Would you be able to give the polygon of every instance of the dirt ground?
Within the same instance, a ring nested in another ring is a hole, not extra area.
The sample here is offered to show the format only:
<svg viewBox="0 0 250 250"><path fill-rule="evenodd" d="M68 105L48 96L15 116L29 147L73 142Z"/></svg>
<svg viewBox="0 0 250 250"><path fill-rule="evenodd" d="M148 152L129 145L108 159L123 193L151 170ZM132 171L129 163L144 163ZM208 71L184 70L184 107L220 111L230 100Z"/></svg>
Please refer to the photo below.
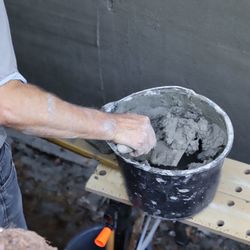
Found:
<svg viewBox="0 0 250 250"><path fill-rule="evenodd" d="M107 201L103 198L87 192L83 189L88 178L95 168L95 164L91 164L87 167L72 161L63 159L52 152L46 153L31 145L27 145L24 141L12 137L11 141L12 145L14 161L16 165L20 186L23 196L24 209L28 227L32 230L43 236L59 249L63 249L69 240L80 231L91 226L101 223L106 205ZM250 247L232 240L221 237L206 231L201 231L195 228L189 226L185 226L186 237L176 237L176 228L173 222L162 222L154 239L153 246L153 250L176 250L180 249L195 250L203 249L206 250L245 250L250 249ZM64 148L58 150L64 153Z"/></svg>

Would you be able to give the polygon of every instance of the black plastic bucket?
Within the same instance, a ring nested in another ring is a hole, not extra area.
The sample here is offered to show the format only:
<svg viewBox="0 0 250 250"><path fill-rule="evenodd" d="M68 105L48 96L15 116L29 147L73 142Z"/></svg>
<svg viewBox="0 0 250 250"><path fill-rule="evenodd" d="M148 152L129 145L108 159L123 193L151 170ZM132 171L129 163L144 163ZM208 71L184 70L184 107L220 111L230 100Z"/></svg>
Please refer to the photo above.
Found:
<svg viewBox="0 0 250 250"><path fill-rule="evenodd" d="M98 250L105 249L105 247L103 248L99 247L94 244L94 241L96 237L100 232L102 230L103 226L96 226L91 228L90 228L81 232L77 235L69 242L64 250ZM146 250L152 250L151 244Z"/></svg>
<svg viewBox="0 0 250 250"><path fill-rule="evenodd" d="M200 172L184 176L180 175L171 176L159 174L153 174L138 168L133 167L120 158L118 158L119 165L121 166L125 177L127 189L130 200L134 206L139 208L151 215L168 219L177 219L191 216L199 212L211 202L215 194L219 182L220 172L222 164L220 164L208 171Z"/></svg>
<svg viewBox="0 0 250 250"><path fill-rule="evenodd" d="M104 249L106 248L101 248L95 245L94 242L94 241L96 237L100 232L102 230L102 226L97 226L90 228L81 232L72 239L67 245L65 249L66 250L97 250Z"/></svg>
<svg viewBox="0 0 250 250"><path fill-rule="evenodd" d="M230 120L226 113L216 104L207 98L197 94L193 91L188 89L176 86L165 86L146 90L135 93L113 103L106 104L103 108L106 112L120 112L118 108L122 107L123 112L132 112L138 108L143 107L146 112L152 107L149 104L152 99L156 108L174 95L183 100L187 101L192 100L193 103L197 104L207 118L218 125L225 132L227 139L226 145L223 150L215 159L208 163L196 168L183 170L164 169L149 165L149 163L142 163L128 157L119 153L115 144L108 141L108 143L117 156L119 164L122 168L126 183L127 189L131 203L150 215L167 219L179 219L191 216L199 212L211 202L215 195L219 180L221 168L225 158L231 149L233 141L233 128ZM141 101L141 106L137 107L136 99ZM137 113L147 115L138 111Z"/></svg>

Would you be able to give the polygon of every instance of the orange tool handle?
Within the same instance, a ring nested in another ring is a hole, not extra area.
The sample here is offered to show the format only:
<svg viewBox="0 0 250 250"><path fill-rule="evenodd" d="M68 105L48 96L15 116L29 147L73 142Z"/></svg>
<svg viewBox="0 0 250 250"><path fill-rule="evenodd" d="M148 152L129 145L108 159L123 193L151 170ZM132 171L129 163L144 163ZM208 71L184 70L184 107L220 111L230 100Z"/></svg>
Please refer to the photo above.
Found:
<svg viewBox="0 0 250 250"><path fill-rule="evenodd" d="M111 235L112 230L108 227L107 226L102 229L102 230L95 239L95 241L94 241L97 246L101 247L105 247Z"/></svg>

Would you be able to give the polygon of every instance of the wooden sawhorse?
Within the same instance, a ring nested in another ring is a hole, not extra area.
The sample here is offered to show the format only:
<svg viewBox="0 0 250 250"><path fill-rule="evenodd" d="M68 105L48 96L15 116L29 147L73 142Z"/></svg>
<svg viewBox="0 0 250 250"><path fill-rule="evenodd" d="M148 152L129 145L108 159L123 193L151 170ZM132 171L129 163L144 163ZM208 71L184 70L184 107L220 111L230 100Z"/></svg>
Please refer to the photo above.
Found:
<svg viewBox="0 0 250 250"><path fill-rule="evenodd" d="M222 173L218 189L215 197L212 203L205 209L202 212L191 218L179 221L198 228L202 228L231 239L250 245L250 165L229 159L226 159L222 169ZM109 155L102 154L85 141L83 140L76 139L74 140L51 140L55 143L59 145L84 156L98 160L100 162L95 171L89 179L86 185L86 190L111 199L130 205L123 177L113 154Z"/></svg>

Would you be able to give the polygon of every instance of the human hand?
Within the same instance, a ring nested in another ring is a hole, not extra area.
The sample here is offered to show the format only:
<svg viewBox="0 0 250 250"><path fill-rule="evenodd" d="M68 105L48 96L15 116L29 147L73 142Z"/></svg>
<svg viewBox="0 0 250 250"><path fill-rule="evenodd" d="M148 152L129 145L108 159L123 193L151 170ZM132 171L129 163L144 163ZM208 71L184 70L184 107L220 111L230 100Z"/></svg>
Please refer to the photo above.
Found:
<svg viewBox="0 0 250 250"><path fill-rule="evenodd" d="M117 147L121 147L122 144L128 147L133 149L133 152L129 153L133 156L138 156L149 153L149 152L156 144L156 138L155 133L151 125L149 118L145 116L134 114L114 114L114 118L116 126L115 125L114 135L112 140L116 143L121 144Z"/></svg>

